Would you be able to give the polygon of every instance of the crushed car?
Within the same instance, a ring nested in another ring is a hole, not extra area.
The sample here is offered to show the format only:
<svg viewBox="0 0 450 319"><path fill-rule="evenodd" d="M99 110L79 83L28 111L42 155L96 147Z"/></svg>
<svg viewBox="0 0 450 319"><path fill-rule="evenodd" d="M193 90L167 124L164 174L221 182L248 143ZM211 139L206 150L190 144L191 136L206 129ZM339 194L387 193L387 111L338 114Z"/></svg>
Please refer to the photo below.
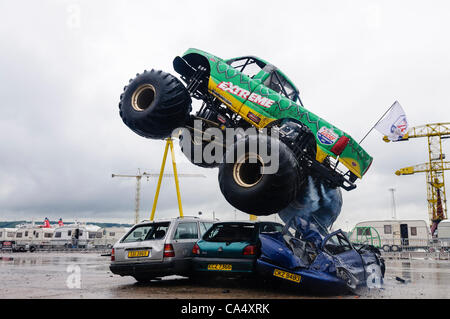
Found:
<svg viewBox="0 0 450 319"><path fill-rule="evenodd" d="M380 288L382 284L385 271L385 265L379 250L373 246L365 245L354 247L343 231L338 230L323 236L314 224L296 216L285 225L282 232L267 233L259 235L261 251L256 264L257 273L264 276L290 282L301 288L326 291L346 291L355 292L359 287Z"/></svg>

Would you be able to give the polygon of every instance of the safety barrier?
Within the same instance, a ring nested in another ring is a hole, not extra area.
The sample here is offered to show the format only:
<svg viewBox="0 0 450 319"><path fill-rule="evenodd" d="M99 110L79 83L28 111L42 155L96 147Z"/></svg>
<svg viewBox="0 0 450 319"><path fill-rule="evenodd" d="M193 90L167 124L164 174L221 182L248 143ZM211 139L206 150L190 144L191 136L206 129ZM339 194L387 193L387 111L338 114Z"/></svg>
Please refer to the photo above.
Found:
<svg viewBox="0 0 450 319"><path fill-rule="evenodd" d="M450 251L449 240L433 239L404 239L400 240L384 240L383 244L380 248L384 256L392 258L407 259L418 258L422 258L442 260L450 260Z"/></svg>

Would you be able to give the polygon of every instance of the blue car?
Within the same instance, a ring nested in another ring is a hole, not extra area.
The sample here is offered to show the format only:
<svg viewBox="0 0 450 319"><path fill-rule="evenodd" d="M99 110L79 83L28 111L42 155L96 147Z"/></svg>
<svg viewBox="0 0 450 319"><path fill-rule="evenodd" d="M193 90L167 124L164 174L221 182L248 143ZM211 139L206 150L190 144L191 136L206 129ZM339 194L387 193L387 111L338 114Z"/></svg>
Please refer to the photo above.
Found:
<svg viewBox="0 0 450 319"><path fill-rule="evenodd" d="M384 261L381 257L379 250L373 246L363 245L356 247L351 243L343 232L339 230L323 236L319 231L315 230L313 225L298 217L294 217L286 224L282 232L267 233L259 235L261 251L256 262L255 270L257 274L283 281L302 288L317 290L355 291L358 287L365 286L372 288L379 288L382 284L385 270Z"/></svg>

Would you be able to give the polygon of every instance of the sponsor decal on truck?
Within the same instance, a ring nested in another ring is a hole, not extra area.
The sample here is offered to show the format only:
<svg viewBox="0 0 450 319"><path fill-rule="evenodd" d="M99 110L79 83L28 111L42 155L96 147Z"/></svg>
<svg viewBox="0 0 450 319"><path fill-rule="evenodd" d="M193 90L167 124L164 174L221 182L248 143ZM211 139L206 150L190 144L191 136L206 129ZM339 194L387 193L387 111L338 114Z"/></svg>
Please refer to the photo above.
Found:
<svg viewBox="0 0 450 319"><path fill-rule="evenodd" d="M270 108L269 107L276 102L266 97L264 97L258 94L249 92L249 91L242 88L237 85L235 85L231 82L220 82L217 87L223 91L227 92L259 105L266 108Z"/></svg>
<svg viewBox="0 0 450 319"><path fill-rule="evenodd" d="M318 132L317 135L318 140L323 144L326 145L331 145L335 143L338 137L338 136L333 130L326 127L321 127Z"/></svg>

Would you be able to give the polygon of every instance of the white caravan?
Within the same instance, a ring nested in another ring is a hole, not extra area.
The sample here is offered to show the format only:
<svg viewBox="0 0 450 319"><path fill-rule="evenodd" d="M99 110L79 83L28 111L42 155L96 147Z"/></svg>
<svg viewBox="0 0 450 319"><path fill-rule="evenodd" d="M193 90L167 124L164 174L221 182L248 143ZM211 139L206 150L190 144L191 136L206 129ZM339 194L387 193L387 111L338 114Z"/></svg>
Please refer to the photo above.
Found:
<svg viewBox="0 0 450 319"><path fill-rule="evenodd" d="M13 249L15 245L15 236L16 228L0 228L0 249Z"/></svg>
<svg viewBox="0 0 450 319"><path fill-rule="evenodd" d="M33 251L37 248L46 248L50 247L54 231L54 228L46 227L41 227L30 224L28 225L21 225L16 228L15 237L16 246L16 250L23 251Z"/></svg>
<svg viewBox="0 0 450 319"><path fill-rule="evenodd" d="M56 248L92 248L94 239L100 227L93 225L87 225L83 223L75 223L73 224L68 224L60 227L56 227L51 241L51 245Z"/></svg>
<svg viewBox="0 0 450 319"><path fill-rule="evenodd" d="M450 247L450 221L443 221L438 224L437 232L437 236L441 244L441 246L446 247Z"/></svg>
<svg viewBox="0 0 450 319"><path fill-rule="evenodd" d="M382 220L378 221L366 221L356 224L350 235L350 240L355 243L367 243L381 248L385 251L399 251L403 248L416 249L420 248L427 249L432 241L431 233L428 224L423 220Z"/></svg>
<svg viewBox="0 0 450 319"><path fill-rule="evenodd" d="M106 227L98 230L95 237L93 244L96 247L103 247L110 248L125 235L130 229L131 228L119 227Z"/></svg>

